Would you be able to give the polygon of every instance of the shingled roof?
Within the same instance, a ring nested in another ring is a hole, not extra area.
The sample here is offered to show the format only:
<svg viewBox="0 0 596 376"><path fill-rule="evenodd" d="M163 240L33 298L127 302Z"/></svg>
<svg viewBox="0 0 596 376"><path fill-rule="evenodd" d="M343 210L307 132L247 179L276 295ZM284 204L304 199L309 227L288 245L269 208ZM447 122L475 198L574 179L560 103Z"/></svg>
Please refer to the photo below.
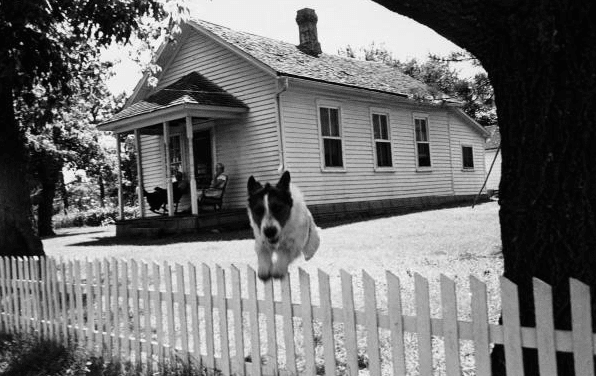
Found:
<svg viewBox="0 0 596 376"><path fill-rule="evenodd" d="M152 112L166 108L186 104L191 104L224 107L244 108L248 108L243 102L221 88L198 73L192 72L166 87L153 94L147 98L132 105L127 107L110 119L107 123L115 122L119 120L135 116Z"/></svg>
<svg viewBox="0 0 596 376"><path fill-rule="evenodd" d="M316 57L305 53L298 49L296 45L244 32L237 31L201 20L193 20L189 23L197 28L205 30L213 34L271 68L279 75L291 76L366 89L411 97L415 94L419 96L430 95L432 91L423 83L383 63L365 61L323 53Z"/></svg>

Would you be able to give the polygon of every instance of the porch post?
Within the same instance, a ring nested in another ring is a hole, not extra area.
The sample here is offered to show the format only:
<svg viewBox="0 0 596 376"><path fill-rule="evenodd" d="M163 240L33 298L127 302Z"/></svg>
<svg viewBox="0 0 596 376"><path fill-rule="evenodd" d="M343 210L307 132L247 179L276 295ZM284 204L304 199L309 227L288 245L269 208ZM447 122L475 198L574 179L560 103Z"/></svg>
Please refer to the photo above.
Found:
<svg viewBox="0 0 596 376"><path fill-rule="evenodd" d="M140 137L140 133L138 129L135 129L134 132L135 142L135 146L137 154L136 162L137 168L137 177L138 185L137 183L138 190L137 195L138 193L138 199L141 219L145 217L144 206L144 187L143 180L142 161L142 157Z"/></svg>
<svg viewBox="0 0 596 376"><path fill-rule="evenodd" d="M120 220L124 220L123 196L122 179L121 154L121 150L120 135L117 133L114 134L116 140L117 154L118 167L117 171L118 185L118 195L119 217Z"/></svg>
<svg viewBox="0 0 596 376"><path fill-rule="evenodd" d="M192 215L198 215L197 189L195 175L194 147L193 139L192 117L190 116L186 116L186 131L188 140L189 168L190 191L191 203Z"/></svg>
<svg viewBox="0 0 596 376"><path fill-rule="evenodd" d="M173 192L173 188L171 175L170 154L169 146L170 142L169 129L169 122L163 122L163 129L165 149L166 165L166 184L167 192L168 214L170 216L174 216Z"/></svg>

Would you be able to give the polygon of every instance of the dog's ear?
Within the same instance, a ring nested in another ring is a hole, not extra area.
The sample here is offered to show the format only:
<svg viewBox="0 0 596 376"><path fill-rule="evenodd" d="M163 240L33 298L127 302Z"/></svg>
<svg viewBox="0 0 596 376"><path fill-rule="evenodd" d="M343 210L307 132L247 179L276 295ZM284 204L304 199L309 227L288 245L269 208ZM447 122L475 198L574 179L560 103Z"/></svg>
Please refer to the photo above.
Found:
<svg viewBox="0 0 596 376"><path fill-rule="evenodd" d="M255 179L252 175L251 175L248 180L247 188L248 190L249 195L251 195L255 192L262 188L262 185L258 182Z"/></svg>
<svg viewBox="0 0 596 376"><path fill-rule="evenodd" d="M291 180L289 171L285 171L277 184L277 188L284 191L288 191L289 190L290 180Z"/></svg>

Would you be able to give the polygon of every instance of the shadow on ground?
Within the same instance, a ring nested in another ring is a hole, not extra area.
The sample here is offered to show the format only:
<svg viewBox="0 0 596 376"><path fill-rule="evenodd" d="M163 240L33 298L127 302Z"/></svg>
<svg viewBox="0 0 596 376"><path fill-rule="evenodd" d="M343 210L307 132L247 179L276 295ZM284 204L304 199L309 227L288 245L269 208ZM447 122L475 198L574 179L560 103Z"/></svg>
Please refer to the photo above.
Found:
<svg viewBox="0 0 596 376"><path fill-rule="evenodd" d="M149 246L174 244L179 243L204 242L242 240L253 239L252 230L248 229L232 230L221 231L217 230L188 234L184 234L162 235L158 237L148 237L144 236L132 237L125 237L121 238L114 236L96 237L92 240L76 243L69 244L68 247L95 246L124 245Z"/></svg>

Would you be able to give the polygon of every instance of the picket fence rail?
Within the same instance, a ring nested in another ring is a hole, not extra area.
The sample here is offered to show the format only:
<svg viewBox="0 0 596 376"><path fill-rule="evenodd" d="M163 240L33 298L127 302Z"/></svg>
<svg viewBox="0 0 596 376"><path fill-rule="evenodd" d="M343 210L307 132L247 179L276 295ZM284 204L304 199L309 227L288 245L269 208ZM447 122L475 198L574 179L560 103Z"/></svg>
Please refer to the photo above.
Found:
<svg viewBox="0 0 596 376"><path fill-rule="evenodd" d="M551 286L534 279L534 296L536 308L536 327L520 327L517 286L505 278L501 278L502 325L489 322L487 307L487 286L477 278L470 277L471 321L459 321L455 282L444 276L440 280L442 318L431 317L428 280L419 275L414 276L415 316L403 315L400 280L390 272L386 272L387 310L378 310L375 280L364 271L362 276L363 310L356 309L352 275L341 271L341 307L333 306L329 275L318 270L319 305L313 304L311 297L311 277L305 270L299 269L300 303L291 297L290 277L283 279L275 291L273 282L259 283L252 268L246 267L246 282L242 280L240 270L233 265L228 272L219 266L215 268L215 294L210 266L202 265L201 295L197 288L197 268L190 263L187 267L141 263L131 260L58 261L53 258L6 258L0 258L0 323L2 330L13 333L28 333L51 339L73 341L108 359L129 360L149 371L173 359L199 364L207 370L216 370L224 375L297 375L334 374L356 375L361 371L370 375L433 375L433 354L436 350L436 337L442 340L444 374L462 375L461 360L466 341L473 344L464 352L473 357L474 375L490 375L490 352L493 344L504 344L507 375L523 375L522 348L538 348L540 375L556 375L555 351L574 353L576 375L594 376L595 338L592 332L589 287L575 279L570 281L573 326L571 331L554 330ZM414 367L410 363L414 347Z"/></svg>

